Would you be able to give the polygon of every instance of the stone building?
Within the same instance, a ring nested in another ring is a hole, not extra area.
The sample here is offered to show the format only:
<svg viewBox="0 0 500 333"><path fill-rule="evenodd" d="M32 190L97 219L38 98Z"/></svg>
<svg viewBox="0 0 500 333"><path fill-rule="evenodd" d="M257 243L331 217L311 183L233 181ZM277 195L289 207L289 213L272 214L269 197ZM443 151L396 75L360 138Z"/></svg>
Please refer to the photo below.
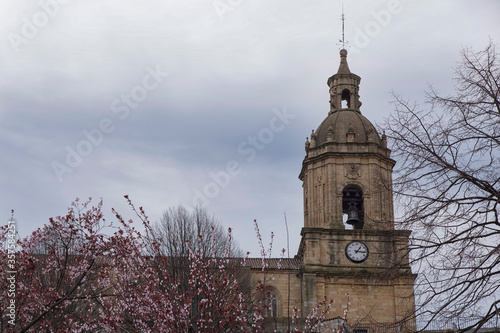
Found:
<svg viewBox="0 0 500 333"><path fill-rule="evenodd" d="M305 142L306 154L299 177L303 184L304 221L298 253L294 259L269 259L267 273L261 270L262 261L255 259L249 261L253 280L263 279L265 274L274 274L274 280L267 277L270 293L267 297L271 306L267 315L286 323L296 307L300 317L306 317L323 299L335 301L327 317L331 323L341 321L347 308L347 324L358 327L357 332L371 332L374 325L404 322L414 328L414 282L416 275L411 272L408 256L408 238L411 231L394 229L392 181L392 171L395 161L391 159L385 135L380 136L374 126L360 111L359 89L360 77L350 71L347 61L347 50L340 50L340 69L327 80L330 96L330 109L325 119ZM328 321L323 330L327 332ZM346 294L349 294L349 306Z"/></svg>

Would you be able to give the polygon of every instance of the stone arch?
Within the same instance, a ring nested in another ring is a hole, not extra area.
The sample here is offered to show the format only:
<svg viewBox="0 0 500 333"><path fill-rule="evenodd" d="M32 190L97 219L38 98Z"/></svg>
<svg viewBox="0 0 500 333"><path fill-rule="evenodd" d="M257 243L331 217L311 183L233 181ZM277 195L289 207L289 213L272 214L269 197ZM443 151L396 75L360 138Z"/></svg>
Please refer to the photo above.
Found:
<svg viewBox="0 0 500 333"><path fill-rule="evenodd" d="M351 91L348 89L346 88L342 90L341 97L341 108L351 108ZM345 105L346 107L343 106Z"/></svg>
<svg viewBox="0 0 500 333"><path fill-rule="evenodd" d="M364 193L363 188L361 185L354 182L349 182L343 186L342 191L342 210L343 216L347 214L347 219L346 223L352 225L354 229L363 229L364 223L364 215L365 210Z"/></svg>

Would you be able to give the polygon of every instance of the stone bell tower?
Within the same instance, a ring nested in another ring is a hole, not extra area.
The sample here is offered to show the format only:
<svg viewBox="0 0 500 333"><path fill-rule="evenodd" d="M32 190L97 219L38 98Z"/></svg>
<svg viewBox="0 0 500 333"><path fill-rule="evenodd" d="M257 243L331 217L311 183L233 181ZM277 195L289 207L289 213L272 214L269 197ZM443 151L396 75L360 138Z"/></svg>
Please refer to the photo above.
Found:
<svg viewBox="0 0 500 333"><path fill-rule="evenodd" d="M349 320L361 323L395 322L410 319L414 309L413 285L416 275L411 273L408 257L408 239L410 231L394 229L392 181L392 170L396 162L391 159L385 135L380 136L373 124L361 114L359 95L360 77L350 71L347 61L347 51L343 49L340 53L340 65L337 72L327 80L330 94L330 111L325 119L306 141L305 148L306 152L299 178L303 183L304 209L304 224L298 257L302 259L303 303L306 309L311 309L324 298L336 300L330 317L343 316L342 306L347 292L350 296Z"/></svg>

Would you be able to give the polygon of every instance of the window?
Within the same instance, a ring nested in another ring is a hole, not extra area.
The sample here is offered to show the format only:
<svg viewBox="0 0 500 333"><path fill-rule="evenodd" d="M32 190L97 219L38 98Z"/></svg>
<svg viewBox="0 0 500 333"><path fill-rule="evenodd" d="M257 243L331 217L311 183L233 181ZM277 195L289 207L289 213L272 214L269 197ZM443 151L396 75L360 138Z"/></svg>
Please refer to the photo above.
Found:
<svg viewBox="0 0 500 333"><path fill-rule="evenodd" d="M266 317L277 317L278 308L277 299L276 295L270 292L266 294L265 303L266 307L265 312Z"/></svg>

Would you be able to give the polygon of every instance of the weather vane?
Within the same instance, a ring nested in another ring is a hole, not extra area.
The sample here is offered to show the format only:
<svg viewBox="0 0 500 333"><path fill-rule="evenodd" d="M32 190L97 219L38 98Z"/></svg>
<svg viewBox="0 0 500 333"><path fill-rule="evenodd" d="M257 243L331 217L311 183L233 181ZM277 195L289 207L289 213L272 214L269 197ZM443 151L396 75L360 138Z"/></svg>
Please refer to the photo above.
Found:
<svg viewBox="0 0 500 333"><path fill-rule="evenodd" d="M345 45L349 43L345 41L344 34L344 22L345 20L344 15L344 11L343 2L342 5L342 14L341 18L342 22L342 39L338 41L342 44L342 49L346 49L344 48L347 46Z"/></svg>

